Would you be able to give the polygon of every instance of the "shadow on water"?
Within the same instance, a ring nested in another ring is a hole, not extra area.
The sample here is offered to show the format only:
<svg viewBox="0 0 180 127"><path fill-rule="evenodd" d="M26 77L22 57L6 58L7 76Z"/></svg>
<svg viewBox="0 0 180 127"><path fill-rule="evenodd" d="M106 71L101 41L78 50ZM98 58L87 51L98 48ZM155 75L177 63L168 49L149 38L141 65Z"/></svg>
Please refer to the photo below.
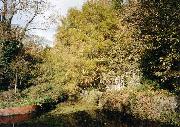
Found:
<svg viewBox="0 0 180 127"><path fill-rule="evenodd" d="M18 122L12 121L7 124L0 123L0 127L174 127L170 125L164 125L160 123L151 121L144 121L137 119L135 119L131 116L125 115L118 112L106 111L80 111L82 112L78 112L70 114L57 116L53 116L45 114L43 115L37 115L33 116L31 115L29 116L29 120L25 119L21 121L16 121Z"/></svg>
<svg viewBox="0 0 180 127"><path fill-rule="evenodd" d="M5 117L0 117L0 124L5 124L9 123L10 124L17 123L21 122L26 121L32 118L33 115L31 114L22 114L24 115L20 115Z"/></svg>

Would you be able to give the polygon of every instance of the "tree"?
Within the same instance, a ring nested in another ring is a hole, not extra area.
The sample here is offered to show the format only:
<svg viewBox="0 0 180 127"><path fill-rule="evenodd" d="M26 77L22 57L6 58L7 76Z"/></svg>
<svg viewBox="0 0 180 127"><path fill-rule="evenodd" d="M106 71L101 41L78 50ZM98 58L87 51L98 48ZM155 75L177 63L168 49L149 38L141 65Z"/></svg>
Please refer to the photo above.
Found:
<svg viewBox="0 0 180 127"><path fill-rule="evenodd" d="M1 41L0 44L0 86L2 89L15 88L15 93L17 88L19 89L23 89L30 86L34 84L34 80L37 76L38 72L38 64L42 62L43 59L41 55L41 50L42 52L43 48L39 43L35 41L35 40L32 35L31 37L25 37L29 39L24 40L25 43L23 44L17 41Z"/></svg>
<svg viewBox="0 0 180 127"><path fill-rule="evenodd" d="M0 55L1 53L0 58L0 78L1 80L0 85L7 85L4 87L8 87L10 82L9 80L11 77L11 73L12 75L11 68L10 70L9 66L11 63L21 51L23 47L22 43L21 43L17 41L0 41Z"/></svg>
<svg viewBox="0 0 180 127"><path fill-rule="evenodd" d="M140 37L144 40L144 41L148 47L142 57L142 62L141 66L145 77L149 79L154 80L160 83L160 87L171 91L175 91L180 89L179 85L180 81L180 53L179 49L180 45L180 31L179 27L180 17L180 5L179 1L175 0L158 0L154 1L150 0L142 0L140 4L140 8L139 9L138 14L140 18L139 27L141 31Z"/></svg>
<svg viewBox="0 0 180 127"><path fill-rule="evenodd" d="M20 54L17 56L15 58L11 63L10 66L11 72L11 76L10 80L11 86L13 86L15 89L15 93L17 88L22 89L26 88L32 85L33 85L34 81L32 80L36 78L39 72L38 71L38 64L42 62L42 58L40 54L43 49L41 46L36 44L32 42L29 42L27 45L27 42Z"/></svg>
<svg viewBox="0 0 180 127"><path fill-rule="evenodd" d="M0 0L0 41L0 50L1 54L0 65L0 83L1 85L6 84L7 87L15 85L14 84L19 87L22 86L29 81L33 77L31 73L32 72L37 61L35 60L37 54L33 55L31 53L35 51L30 49L36 49L31 45L30 44L28 48L24 46L25 39L27 38L27 33L29 30L36 29L44 29L41 25L36 22L35 22L38 17L43 16L44 12L49 8L49 3L45 0ZM19 19L20 21L15 21ZM31 51L30 53L26 52Z"/></svg>
<svg viewBox="0 0 180 127"><path fill-rule="evenodd" d="M57 64L53 65L57 72L53 71L53 81L60 79L55 76L64 75L63 84L73 84L82 88L91 87L97 87L101 88L107 85L111 85L115 83L115 79L119 76L123 78L126 82L126 84L135 84L140 83L139 78L139 66L138 62L143 49L142 43L139 41L135 41L133 37L136 30L133 26L128 24L124 20L124 12L119 12L115 10L112 4L108 4L100 2L89 2L82 7L82 11L75 9L69 10L68 16L62 20L62 24L59 28L57 32L57 39L55 47L52 50L54 58L49 61L56 61Z"/></svg>
<svg viewBox="0 0 180 127"><path fill-rule="evenodd" d="M7 0L0 0L0 20L1 32L0 30L2 36L0 37L5 37L6 40L22 40L26 32L32 29L43 29L42 27L38 27L33 25L34 22L36 18L40 15L42 15L49 6L48 5L47 0ZM14 20L17 20L17 18L21 19L22 22L24 18L26 20L23 24L23 26L22 26L19 24L18 23L14 24Z"/></svg>

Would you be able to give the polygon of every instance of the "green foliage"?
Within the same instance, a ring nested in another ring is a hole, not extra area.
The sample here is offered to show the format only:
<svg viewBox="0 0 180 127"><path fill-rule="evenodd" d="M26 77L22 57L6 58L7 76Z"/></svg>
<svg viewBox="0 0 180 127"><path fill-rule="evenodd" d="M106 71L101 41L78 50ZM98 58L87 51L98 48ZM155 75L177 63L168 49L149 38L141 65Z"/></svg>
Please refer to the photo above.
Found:
<svg viewBox="0 0 180 127"><path fill-rule="evenodd" d="M16 41L1 41L0 44L0 55L1 53L0 60L0 83L1 89L6 89L12 87L14 87L15 84L17 84L17 87L21 89L30 85L32 85L33 81L32 79L36 77L38 72L38 62L39 64L42 60L42 58L40 54L41 49L36 44L32 43L31 43L24 45L20 42Z"/></svg>
<svg viewBox="0 0 180 127"><path fill-rule="evenodd" d="M18 91L17 90L17 94L16 92L15 94L13 90L10 90L2 92L0 94L0 106L1 110L3 108L13 107L17 107L20 106L34 104L31 102L33 101L29 99L23 94Z"/></svg>
<svg viewBox="0 0 180 127"><path fill-rule="evenodd" d="M38 75L39 71L39 65L42 61L43 59L41 55L42 47L39 46L32 42L29 42L29 44L24 44L23 51L22 49L21 54L17 55L15 60L11 62L10 66L12 75L13 76L11 80L11 82L14 82L16 75L17 77L16 81L17 79L18 88L24 89L25 88L35 84L35 81L34 81Z"/></svg>
<svg viewBox="0 0 180 127"><path fill-rule="evenodd" d="M43 105L41 104L49 102L53 101L47 96L46 96L39 98L33 98L30 96L26 96L26 95L19 92L18 91L15 95L14 91L6 91L4 92L0 93L3 94L6 92L6 94L9 93L7 94L12 94L10 95L6 95L6 96L7 97L2 97L2 95L0 97L0 109L2 109L12 107L18 107L30 105Z"/></svg>
<svg viewBox="0 0 180 127"><path fill-rule="evenodd" d="M112 0L112 4L114 9L118 10L121 9L123 5L122 6L123 0Z"/></svg>
<svg viewBox="0 0 180 127"><path fill-rule="evenodd" d="M178 92L180 88L179 89L180 73L180 54L179 50L180 44L180 34L179 27L180 17L179 13L180 9L180 3L176 0L167 1L169 0L154 1L151 1L147 0L149 1L142 1L141 4L140 11L139 15L141 19L141 21L139 25L141 32L141 38L145 41L148 46L148 48L142 57L142 63L141 67L145 77L149 79L158 81L161 85L161 88L164 88L169 90Z"/></svg>
<svg viewBox="0 0 180 127"><path fill-rule="evenodd" d="M133 36L136 30L133 26L128 25L123 21L123 17L119 17L117 11L113 9L111 5L103 4L101 2L93 3L89 2L82 7L82 11L74 9L69 10L68 16L62 20L62 25L60 26L56 35L57 39L55 48L52 51L54 57L50 61L53 66L59 69L54 71L53 72L54 83L56 80L62 81L60 75L64 75L64 84L74 84L75 89L77 85L83 88L92 86L99 87L103 87L104 85L113 84L116 76L122 76L127 82L131 82L132 78L131 77L138 79L139 74L138 69L138 62L143 49L140 41L134 41ZM58 71L59 75L55 73ZM58 77L54 76L57 75Z"/></svg>
<svg viewBox="0 0 180 127"><path fill-rule="evenodd" d="M179 24L179 4L176 0L168 1L164 0L156 2L154 1L142 1L138 4L132 2L124 7L121 0L114 0L110 1L105 1L89 2L83 5L82 10L72 9L69 10L67 17L63 18L56 35L56 45L52 48L43 48L33 42L26 42L22 45L19 41L0 41L0 85L4 84L8 86L16 84L19 89L20 87L22 96L17 93L6 96L13 99L9 100L2 96L0 107L11 107L32 104L37 104L57 102L63 98L63 93L68 94L70 101L77 101L77 97L83 102L90 104L89 108L94 108L99 100L102 105L106 108L131 114L139 118L172 123L177 124L178 116L176 111L178 104L176 100L177 96L170 94L166 91L157 89L162 87L172 91L179 90L179 62L180 57L178 48L180 47ZM103 91L107 85L114 85L116 77L122 78L126 87L118 92L115 91L105 92L101 98L102 93L94 88L98 88ZM88 88L92 90L85 96L81 97L79 93ZM77 107L78 110L85 109L80 106L85 103L80 103ZM77 111L71 108L64 112L69 114L69 111ZM141 76L141 69L145 77Z"/></svg>
<svg viewBox="0 0 180 127"><path fill-rule="evenodd" d="M6 63L6 65L10 63L21 50L22 48L22 43L15 41L1 41L0 43L1 47L1 51L0 49L2 55L1 56L1 65L5 65Z"/></svg>
<svg viewBox="0 0 180 127"><path fill-rule="evenodd" d="M15 41L0 41L0 55L1 53L0 58L0 78L1 80L0 85L5 84L9 85L7 84L9 84L9 80L11 77L11 70L9 66L10 66L10 64L21 51L22 49L22 43Z"/></svg>

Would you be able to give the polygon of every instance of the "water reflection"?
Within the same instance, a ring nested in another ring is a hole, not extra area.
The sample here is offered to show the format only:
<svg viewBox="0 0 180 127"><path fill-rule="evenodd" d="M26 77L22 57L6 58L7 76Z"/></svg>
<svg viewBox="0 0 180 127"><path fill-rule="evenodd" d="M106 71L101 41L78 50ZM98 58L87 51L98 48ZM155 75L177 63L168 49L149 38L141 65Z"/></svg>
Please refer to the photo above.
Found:
<svg viewBox="0 0 180 127"><path fill-rule="evenodd" d="M18 115L3 117L5 116L0 116L0 126L3 127L15 127L15 124L18 123L19 123L30 120L33 116L33 114L21 114L23 115Z"/></svg>
<svg viewBox="0 0 180 127"><path fill-rule="evenodd" d="M18 117L14 117L9 119L5 118L1 118L0 121L0 127L159 127L161 126L166 127L170 127L170 125L163 125L160 123L149 121L144 121L136 119L134 119L130 116L125 115L117 112L103 111L80 111L82 112L78 112L71 114L57 116L51 115L44 115L33 117L35 116L29 115L19 115Z"/></svg>

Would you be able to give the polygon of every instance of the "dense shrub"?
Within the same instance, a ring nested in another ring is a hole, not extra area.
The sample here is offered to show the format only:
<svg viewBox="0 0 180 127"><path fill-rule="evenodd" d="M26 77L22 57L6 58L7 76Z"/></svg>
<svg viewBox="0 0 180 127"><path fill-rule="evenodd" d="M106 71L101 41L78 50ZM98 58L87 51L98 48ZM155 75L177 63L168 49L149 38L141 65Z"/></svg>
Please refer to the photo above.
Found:
<svg viewBox="0 0 180 127"><path fill-rule="evenodd" d="M178 124L179 120L178 109L177 97L174 95L170 94L166 91L162 90L154 90L154 88L148 86L144 87L144 84L143 86L135 87L130 87L126 88L121 91L113 91L105 93L102 97L102 100L99 102L103 105L104 109L116 110L122 112L133 115L134 116L143 119L149 119L149 120L165 122L173 124Z"/></svg>
<svg viewBox="0 0 180 127"><path fill-rule="evenodd" d="M0 98L0 109L12 107L18 107L30 105L42 105L43 103L50 102L51 100L51 98L47 96L43 96L38 98L37 96L37 98L30 96L26 93L19 91L18 90L15 94L14 91L15 90L10 90L2 92L1 91Z"/></svg>

